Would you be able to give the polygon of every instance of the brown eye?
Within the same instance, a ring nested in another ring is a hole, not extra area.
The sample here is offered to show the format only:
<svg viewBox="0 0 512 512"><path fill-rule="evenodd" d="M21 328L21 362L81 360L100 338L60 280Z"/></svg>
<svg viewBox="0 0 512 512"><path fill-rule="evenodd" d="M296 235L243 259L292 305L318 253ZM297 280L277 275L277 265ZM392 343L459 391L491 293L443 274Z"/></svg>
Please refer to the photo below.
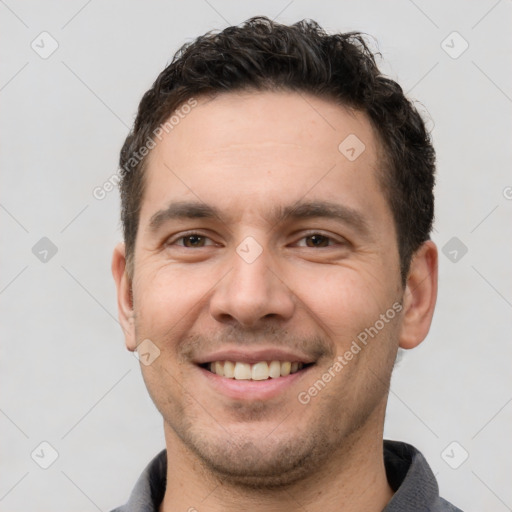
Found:
<svg viewBox="0 0 512 512"><path fill-rule="evenodd" d="M305 238L307 247L325 247L329 246L330 238L326 236L319 234L313 234L315 235L310 235L306 237Z"/></svg>
<svg viewBox="0 0 512 512"><path fill-rule="evenodd" d="M207 238L200 235L193 234L195 235L188 235L180 238L179 240L183 240L183 246L186 247L192 248L197 247L203 247L206 239Z"/></svg>

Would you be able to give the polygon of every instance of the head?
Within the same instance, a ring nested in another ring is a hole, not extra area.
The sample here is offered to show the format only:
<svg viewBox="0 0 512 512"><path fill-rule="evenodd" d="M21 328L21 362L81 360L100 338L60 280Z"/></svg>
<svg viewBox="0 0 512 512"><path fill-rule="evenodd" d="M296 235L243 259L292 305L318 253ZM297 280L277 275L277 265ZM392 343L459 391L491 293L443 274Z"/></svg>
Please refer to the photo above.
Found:
<svg viewBox="0 0 512 512"><path fill-rule="evenodd" d="M141 367L149 392L165 420L166 438L212 471L242 485L260 486L283 485L303 477L304 468L318 467L340 450L349 453L359 438L381 432L390 376L398 347L413 348L426 337L436 299L437 251L429 238L433 217L434 151L420 116L397 83L381 75L363 36L357 33L327 35L314 21L285 26L260 17L218 33L209 33L182 47L141 100L135 124L120 153L123 242L114 251L113 272L117 284L119 310L128 348L133 350L146 339L158 357ZM254 371L253 363L278 360L286 374L287 358L303 369L290 376L262 381L244 380L245 371ZM224 360L238 360L239 381L230 381L210 371L209 363L222 374Z"/></svg>
<svg viewBox="0 0 512 512"><path fill-rule="evenodd" d="M257 16L239 27L230 27L220 33L209 33L182 47L176 54L171 64L163 70L151 88L141 100L133 129L124 144L120 154L122 213L122 220L129 272L133 272L134 247L139 225L139 214L144 191L144 180L148 151L164 134L173 129L200 96L211 97L221 93L247 90L260 91L291 91L311 94L364 113L374 128L380 144L382 160L378 177L389 204L396 227L402 277L404 283L413 253L429 237L433 222L435 153L421 116L404 94L399 84L381 74L362 34L356 32L328 35L314 21L303 21L291 26L282 25Z"/></svg>

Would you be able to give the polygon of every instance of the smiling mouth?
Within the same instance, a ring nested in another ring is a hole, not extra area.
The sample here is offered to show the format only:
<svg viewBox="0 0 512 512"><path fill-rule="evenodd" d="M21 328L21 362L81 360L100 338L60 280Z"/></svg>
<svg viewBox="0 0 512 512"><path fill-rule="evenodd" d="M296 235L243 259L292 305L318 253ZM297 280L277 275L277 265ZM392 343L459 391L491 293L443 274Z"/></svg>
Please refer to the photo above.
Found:
<svg viewBox="0 0 512 512"><path fill-rule="evenodd" d="M201 364L201 367L221 377L238 380L246 380L261 381L270 379L274 379L296 373L310 366L315 363L309 363L272 360L274 361L262 361L252 364L243 362L227 361L217 361Z"/></svg>

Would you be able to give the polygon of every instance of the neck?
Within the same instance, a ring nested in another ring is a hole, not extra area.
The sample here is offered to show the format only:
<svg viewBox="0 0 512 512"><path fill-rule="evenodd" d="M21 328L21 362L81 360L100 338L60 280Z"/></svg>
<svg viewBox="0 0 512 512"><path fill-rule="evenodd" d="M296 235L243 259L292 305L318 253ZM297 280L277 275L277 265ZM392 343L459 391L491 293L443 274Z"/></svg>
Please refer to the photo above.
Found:
<svg viewBox="0 0 512 512"><path fill-rule="evenodd" d="M284 488L261 490L231 485L227 479L211 474L191 452L186 449L170 428L166 424L165 431L168 461L166 494L158 512L170 512L181 510L201 512L234 511L242 510L264 512L303 509L313 512L321 511L325 512L336 511L353 512L362 510L380 512L394 495L388 483L384 465L383 453L382 426L378 431L366 432L364 427L351 436L343 445L350 447L335 454L319 469L306 478Z"/></svg>

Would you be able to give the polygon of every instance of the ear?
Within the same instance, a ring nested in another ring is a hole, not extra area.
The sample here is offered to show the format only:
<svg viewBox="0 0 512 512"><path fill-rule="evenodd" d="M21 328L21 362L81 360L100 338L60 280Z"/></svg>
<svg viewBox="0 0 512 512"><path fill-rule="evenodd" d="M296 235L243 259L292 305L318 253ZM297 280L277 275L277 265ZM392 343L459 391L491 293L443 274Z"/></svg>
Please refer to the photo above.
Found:
<svg viewBox="0 0 512 512"><path fill-rule="evenodd" d="M120 243L114 249L112 261L112 272L115 282L117 290L117 295L118 315L121 326L124 332L127 350L134 351L136 347L134 316L132 296L131 282L126 269L125 243Z"/></svg>
<svg viewBox="0 0 512 512"><path fill-rule="evenodd" d="M438 271L438 253L436 245L430 240L423 243L413 256L406 284L403 303L404 309L401 331L399 341L399 346L404 349L414 348L424 340L430 328L437 297Z"/></svg>

